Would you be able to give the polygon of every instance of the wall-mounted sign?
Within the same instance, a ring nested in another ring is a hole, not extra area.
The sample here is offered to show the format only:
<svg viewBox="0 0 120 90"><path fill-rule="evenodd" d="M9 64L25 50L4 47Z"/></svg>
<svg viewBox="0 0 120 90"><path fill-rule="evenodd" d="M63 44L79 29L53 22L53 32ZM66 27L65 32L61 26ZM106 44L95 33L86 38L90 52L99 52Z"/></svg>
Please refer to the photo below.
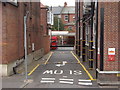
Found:
<svg viewBox="0 0 120 90"><path fill-rule="evenodd" d="M6 1L16 6L18 6L18 0L8 0Z"/></svg>
<svg viewBox="0 0 120 90"><path fill-rule="evenodd" d="M108 48L108 61L115 61L115 48Z"/></svg>
<svg viewBox="0 0 120 90"><path fill-rule="evenodd" d="M115 55L115 48L108 48L108 55Z"/></svg>

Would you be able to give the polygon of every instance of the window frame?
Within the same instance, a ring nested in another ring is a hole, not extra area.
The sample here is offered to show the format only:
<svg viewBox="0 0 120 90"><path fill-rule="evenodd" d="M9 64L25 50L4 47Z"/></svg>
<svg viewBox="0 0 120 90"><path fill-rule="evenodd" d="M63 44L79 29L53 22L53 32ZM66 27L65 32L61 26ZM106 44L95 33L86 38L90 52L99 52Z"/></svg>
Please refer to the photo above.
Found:
<svg viewBox="0 0 120 90"><path fill-rule="evenodd" d="M70 30L73 30L73 27L72 26L68 26L69 31Z"/></svg>
<svg viewBox="0 0 120 90"><path fill-rule="evenodd" d="M67 21L68 21L68 15L64 15L64 20Z"/></svg>

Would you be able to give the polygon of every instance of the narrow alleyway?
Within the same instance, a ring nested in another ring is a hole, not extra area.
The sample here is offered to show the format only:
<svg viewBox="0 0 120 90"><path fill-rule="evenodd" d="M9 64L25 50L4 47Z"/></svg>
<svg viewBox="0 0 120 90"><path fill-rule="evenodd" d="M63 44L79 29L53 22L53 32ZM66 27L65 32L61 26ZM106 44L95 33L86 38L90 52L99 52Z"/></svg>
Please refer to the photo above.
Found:
<svg viewBox="0 0 120 90"><path fill-rule="evenodd" d="M29 71L28 72L28 83L25 83L25 75L23 70L23 73L16 74L9 77L3 77L2 80L2 87L5 88L104 88L104 86L102 86L98 85L96 78L96 74L95 70L89 70L88 67L89 67L87 63L84 63L80 60L78 58L74 53L72 50L67 48L67 50L59 49L60 50L51 51L51 53L47 54L48 55L42 58L35 62L37 63L32 63L35 64L34 67L31 65L27 68L33 68ZM113 87L112 85L111 88L117 88L117 86ZM110 86L106 86L105 88L110 88ZM44 60L44 61L41 60L45 59Z"/></svg>
<svg viewBox="0 0 120 90"><path fill-rule="evenodd" d="M17 0L0 0L0 32L1 36L0 41L0 61L1 59L0 66L0 76L2 76L0 84L3 89L1 90L6 90L6 88L18 88L22 89L33 88L79 88L115 88L120 89L120 42L120 0L113 0L113 2L109 2L108 0L103 0L106 2L102 2L99 0L59 0L55 2L54 0L39 0L35 1L29 0L24 2ZM69 5L70 1L72 5Z"/></svg>
<svg viewBox="0 0 120 90"><path fill-rule="evenodd" d="M86 87L84 88L91 87L98 87L96 81L94 80L93 79L92 75L88 72L82 63L79 63L78 59L77 61L77 58L72 51L55 51L53 52L52 53L51 58L46 63L46 65L41 65L38 67L37 68L30 76L33 80L33 82L27 85L26 88L79 88Z"/></svg>

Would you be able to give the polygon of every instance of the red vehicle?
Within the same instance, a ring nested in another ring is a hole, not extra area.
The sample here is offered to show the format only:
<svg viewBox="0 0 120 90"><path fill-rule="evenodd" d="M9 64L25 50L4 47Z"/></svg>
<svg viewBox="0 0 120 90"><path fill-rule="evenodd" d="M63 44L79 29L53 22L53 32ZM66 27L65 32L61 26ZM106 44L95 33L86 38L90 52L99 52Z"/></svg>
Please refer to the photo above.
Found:
<svg viewBox="0 0 120 90"><path fill-rule="evenodd" d="M53 36L51 40L51 46L57 46L57 44L58 38L55 36ZM52 51L53 50L57 49L57 47L51 47Z"/></svg>

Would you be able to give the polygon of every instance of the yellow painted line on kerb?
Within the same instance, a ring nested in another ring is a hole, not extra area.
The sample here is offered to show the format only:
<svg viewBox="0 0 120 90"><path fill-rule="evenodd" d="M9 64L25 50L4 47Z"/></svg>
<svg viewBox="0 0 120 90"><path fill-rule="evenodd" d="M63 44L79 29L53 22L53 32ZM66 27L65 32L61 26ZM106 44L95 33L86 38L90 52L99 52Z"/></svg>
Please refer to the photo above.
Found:
<svg viewBox="0 0 120 90"><path fill-rule="evenodd" d="M120 77L120 74L117 74L117 77Z"/></svg>
<svg viewBox="0 0 120 90"><path fill-rule="evenodd" d="M38 63L28 75L29 76L41 65L39 64ZM49 60L53 53L52 51L46 62L44 63L47 64L48 60Z"/></svg>
<svg viewBox="0 0 120 90"><path fill-rule="evenodd" d="M41 64L37 64L37 66L33 68L33 70L27 75L30 76L40 65Z"/></svg>
<svg viewBox="0 0 120 90"><path fill-rule="evenodd" d="M53 53L52 51L50 55L44 64L46 65L48 62Z"/></svg>
<svg viewBox="0 0 120 90"><path fill-rule="evenodd" d="M77 55L73 55L75 54L71 51L72 55L75 57L78 62L82 67L87 74L89 76L90 80L95 80L97 79L93 79L93 78L86 68L85 67L76 56Z"/></svg>

